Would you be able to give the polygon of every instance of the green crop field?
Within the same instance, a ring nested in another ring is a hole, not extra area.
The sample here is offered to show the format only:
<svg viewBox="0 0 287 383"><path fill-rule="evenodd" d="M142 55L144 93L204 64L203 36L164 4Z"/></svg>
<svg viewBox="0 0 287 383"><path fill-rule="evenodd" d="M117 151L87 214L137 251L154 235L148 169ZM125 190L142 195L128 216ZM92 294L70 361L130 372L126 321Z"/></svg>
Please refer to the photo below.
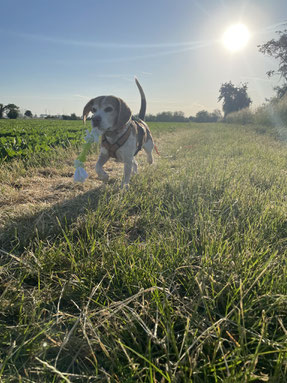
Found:
<svg viewBox="0 0 287 383"><path fill-rule="evenodd" d="M6 122L1 127L1 156L6 159L5 139L12 140L11 130L16 134L16 142L11 148L15 153L9 161L2 161L0 169L0 382L261 382L287 382L287 144L253 126L230 124L150 124L161 156L155 155L155 165L147 166L143 153L139 155L139 174L132 179L129 190L123 194L119 188L122 171L122 164L109 162L106 167L111 176L107 184L99 183L93 169L97 154L92 153L86 166L91 177L83 185L73 184L73 161L77 156L84 131L81 122L15 121L12 126ZM39 143L17 156L17 146L27 135Z"/></svg>
<svg viewBox="0 0 287 383"><path fill-rule="evenodd" d="M59 146L66 148L70 146L78 145L83 136L84 131L82 123L78 121L24 120L0 120L0 160L10 160L16 157L19 158L28 158L34 154L45 153L49 152Z"/></svg>
<svg viewBox="0 0 287 383"><path fill-rule="evenodd" d="M7 161L12 159L19 158L26 160L36 155L48 158L52 151L56 148L60 147L65 148L74 147L78 147L83 140L86 129L90 129L90 124L83 125L82 121L41 120L0 120L0 162ZM163 123L152 123L155 132L162 129L163 125L166 131L176 128L180 124L174 124L170 127Z"/></svg>

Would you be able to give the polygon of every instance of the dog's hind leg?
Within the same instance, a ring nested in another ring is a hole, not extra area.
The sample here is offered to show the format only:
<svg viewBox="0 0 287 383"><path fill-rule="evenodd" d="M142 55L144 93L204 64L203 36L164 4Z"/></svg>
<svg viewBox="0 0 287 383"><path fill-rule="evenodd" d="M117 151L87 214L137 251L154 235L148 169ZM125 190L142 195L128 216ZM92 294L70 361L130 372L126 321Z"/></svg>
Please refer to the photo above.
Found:
<svg viewBox="0 0 287 383"><path fill-rule="evenodd" d="M132 167L133 169L133 164L132 160L128 162L125 162L124 165L124 173L121 185L121 188L128 188L128 185L131 177Z"/></svg>
<svg viewBox="0 0 287 383"><path fill-rule="evenodd" d="M153 161L152 151L154 147L154 143L153 143L152 139L148 139L144 145L143 144L143 149L144 149L147 155L147 160L150 165L151 163L152 165Z"/></svg>
<svg viewBox="0 0 287 383"><path fill-rule="evenodd" d="M137 174L138 168L138 164L136 160L134 159L136 158L133 158L132 165L132 175Z"/></svg>

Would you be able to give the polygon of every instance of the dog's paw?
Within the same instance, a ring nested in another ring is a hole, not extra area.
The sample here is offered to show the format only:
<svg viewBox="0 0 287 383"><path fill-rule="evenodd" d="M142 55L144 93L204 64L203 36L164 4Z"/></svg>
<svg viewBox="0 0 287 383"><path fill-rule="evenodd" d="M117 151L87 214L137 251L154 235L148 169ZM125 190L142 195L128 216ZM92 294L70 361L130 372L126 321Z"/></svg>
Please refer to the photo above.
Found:
<svg viewBox="0 0 287 383"><path fill-rule="evenodd" d="M121 185L121 192L125 193L125 192L129 190L129 184L124 183L124 184Z"/></svg>
<svg viewBox="0 0 287 383"><path fill-rule="evenodd" d="M104 174L98 174L98 179L102 181L107 182L109 178L109 175L106 173L102 173Z"/></svg>

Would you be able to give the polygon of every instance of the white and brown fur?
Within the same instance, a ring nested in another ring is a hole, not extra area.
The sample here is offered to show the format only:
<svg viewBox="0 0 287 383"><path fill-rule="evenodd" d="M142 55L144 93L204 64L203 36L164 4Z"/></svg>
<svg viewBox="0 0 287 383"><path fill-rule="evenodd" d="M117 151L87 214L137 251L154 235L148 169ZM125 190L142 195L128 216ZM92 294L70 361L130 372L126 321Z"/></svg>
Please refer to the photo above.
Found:
<svg viewBox="0 0 287 383"><path fill-rule="evenodd" d="M131 175L137 173L138 164L135 158L135 154L141 144L147 155L147 160L149 164L153 163L152 151L154 147L154 144L150 130L144 120L146 108L146 101L144 93L139 83L136 78L135 80L141 96L141 106L138 119L133 120L131 110L123 100L114 96L100 96L90 100L84 108L83 113L83 117L84 123L90 111L93 114L91 119L92 127L96 129L100 135L103 135L102 141L105 137L109 144L115 144L124 134L130 127L130 133L125 143L116 150L115 155L117 160L124 163L124 173L121 186L124 188L128 187ZM102 142L98 160L96 164L96 171L100 180L107 181L109 177L103 168L104 164L109 160L110 156L109 150L104 147Z"/></svg>

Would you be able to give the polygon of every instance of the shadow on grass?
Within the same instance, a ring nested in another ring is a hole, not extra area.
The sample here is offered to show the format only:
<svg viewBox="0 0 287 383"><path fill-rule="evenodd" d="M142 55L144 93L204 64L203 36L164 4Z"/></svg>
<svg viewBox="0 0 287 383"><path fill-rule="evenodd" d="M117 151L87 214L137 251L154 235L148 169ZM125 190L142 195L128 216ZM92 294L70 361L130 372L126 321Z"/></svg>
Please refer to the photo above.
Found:
<svg viewBox="0 0 287 383"><path fill-rule="evenodd" d="M13 222L6 225L0 231L0 249L1 249L7 252L13 252L20 255L33 240L44 240L51 241L62 232L62 228L73 225L76 221L88 211L96 211L101 197L106 191L106 185L103 184L94 189L70 199L65 200L55 204L47 209L41 210L34 214L25 215L13 220ZM109 185L114 185L117 181L109 181Z"/></svg>

